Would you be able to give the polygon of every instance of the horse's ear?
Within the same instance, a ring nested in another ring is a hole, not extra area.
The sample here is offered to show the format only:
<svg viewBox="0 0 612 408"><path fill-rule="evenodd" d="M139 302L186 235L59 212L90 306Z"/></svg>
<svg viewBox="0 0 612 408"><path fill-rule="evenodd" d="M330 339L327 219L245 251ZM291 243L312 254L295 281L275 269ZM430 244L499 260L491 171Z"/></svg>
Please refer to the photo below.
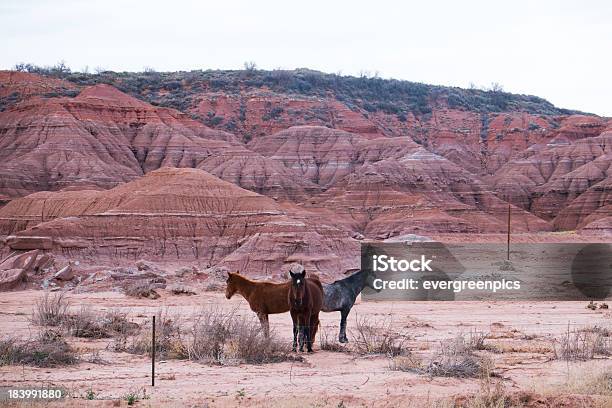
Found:
<svg viewBox="0 0 612 408"><path fill-rule="evenodd" d="M290 270L289 271L289 277L292 278L294 277L294 273Z"/></svg>
<svg viewBox="0 0 612 408"><path fill-rule="evenodd" d="M301 273L302 278L305 278L306 274L306 270L304 269Z"/></svg>

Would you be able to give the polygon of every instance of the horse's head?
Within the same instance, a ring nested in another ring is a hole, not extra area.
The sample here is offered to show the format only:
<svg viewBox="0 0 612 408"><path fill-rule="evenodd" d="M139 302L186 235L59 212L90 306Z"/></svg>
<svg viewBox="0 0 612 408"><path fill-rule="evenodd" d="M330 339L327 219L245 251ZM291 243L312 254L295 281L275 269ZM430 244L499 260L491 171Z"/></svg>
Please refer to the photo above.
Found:
<svg viewBox="0 0 612 408"><path fill-rule="evenodd" d="M305 278L306 274L305 270L301 267L301 272L295 272L292 270L288 271L291 279L291 287L290 292L292 300L296 306L300 306L303 304L305 295L306 287L306 283Z"/></svg>
<svg viewBox="0 0 612 408"><path fill-rule="evenodd" d="M366 272L365 285L366 286L372 289L377 292L377 293L381 291L381 289L375 287L374 282L378 278L373 270L369 270Z"/></svg>
<svg viewBox="0 0 612 408"><path fill-rule="evenodd" d="M228 276L226 283L226 288L225 295L226 293L226 298L229 299L237 292L237 283L236 285L237 280L236 275L240 274L237 272L233 273L229 271Z"/></svg>

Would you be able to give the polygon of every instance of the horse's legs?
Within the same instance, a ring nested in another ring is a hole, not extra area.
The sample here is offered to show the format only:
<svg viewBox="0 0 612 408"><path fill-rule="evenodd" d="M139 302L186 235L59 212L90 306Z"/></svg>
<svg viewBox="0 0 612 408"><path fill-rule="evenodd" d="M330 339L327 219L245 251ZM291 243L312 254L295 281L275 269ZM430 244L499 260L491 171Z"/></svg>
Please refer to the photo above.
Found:
<svg viewBox="0 0 612 408"><path fill-rule="evenodd" d="M308 352L312 352L311 328L311 326L312 318L311 320L310 316L305 323L304 328L304 338Z"/></svg>
<svg viewBox="0 0 612 408"><path fill-rule="evenodd" d="M300 333L299 340L299 348L300 352L304 352L304 343L306 335L306 330L307 324L304 320L303 318L298 318L298 332Z"/></svg>
<svg viewBox="0 0 612 408"><path fill-rule="evenodd" d="M257 315L260 321L264 334L264 335L267 339L269 336L269 324L268 315L264 313L257 313Z"/></svg>
<svg viewBox="0 0 612 408"><path fill-rule="evenodd" d="M307 348L308 352L313 352L312 346L315 338L319 322L318 316L314 315L309 318L310 319L308 327L308 337Z"/></svg>
<svg viewBox="0 0 612 408"><path fill-rule="evenodd" d="M293 342L292 351L295 352L297 348L297 339L299 327L294 321L293 326Z"/></svg>
<svg viewBox="0 0 612 408"><path fill-rule="evenodd" d="M342 309L341 312L340 332L339 335L339 342L344 343L348 343L348 339L346 335L346 331L347 319L350 309Z"/></svg>
<svg viewBox="0 0 612 408"><path fill-rule="evenodd" d="M299 325L296 317L292 314L293 328L293 342L292 351L295 352L297 347L297 339L299 327Z"/></svg>

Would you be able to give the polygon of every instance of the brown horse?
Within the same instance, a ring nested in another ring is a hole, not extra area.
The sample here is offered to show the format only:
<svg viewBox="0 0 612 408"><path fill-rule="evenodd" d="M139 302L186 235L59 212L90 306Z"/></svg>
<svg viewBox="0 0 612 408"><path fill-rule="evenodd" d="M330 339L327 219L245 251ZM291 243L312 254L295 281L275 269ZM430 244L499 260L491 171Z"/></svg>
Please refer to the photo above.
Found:
<svg viewBox="0 0 612 408"><path fill-rule="evenodd" d="M304 341L306 343L308 352L313 352L312 346L319 322L319 315L323 302L323 290L322 285L318 278L314 279L306 279L306 272L302 267L300 272L296 272L290 271L291 283L288 296L290 312L293 322L293 351L296 351L297 341L298 335L301 330L300 343L300 351L303 352Z"/></svg>
<svg viewBox="0 0 612 408"><path fill-rule="evenodd" d="M290 309L287 300L287 295L289 291L290 282L279 283L263 282L258 282L250 280L237 273L229 273L227 281L226 296L229 300L235 293L242 295L247 301L252 311L256 313L261 323L265 335L269 336L269 324L268 315L287 312Z"/></svg>

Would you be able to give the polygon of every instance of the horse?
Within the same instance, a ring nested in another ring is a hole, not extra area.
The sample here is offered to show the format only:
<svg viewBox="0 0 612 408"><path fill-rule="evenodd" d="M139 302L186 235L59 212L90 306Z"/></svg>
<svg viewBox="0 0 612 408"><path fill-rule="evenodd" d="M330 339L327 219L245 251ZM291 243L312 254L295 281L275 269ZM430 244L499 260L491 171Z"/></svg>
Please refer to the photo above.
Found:
<svg viewBox="0 0 612 408"><path fill-rule="evenodd" d="M269 324L268 315L282 313L289 311L290 309L287 299L291 282L276 283L252 281L236 272L228 274L226 291L226 298L229 299L236 293L242 295L247 301L252 311L256 313L260 321L263 330L266 337L269 337Z"/></svg>
<svg viewBox="0 0 612 408"><path fill-rule="evenodd" d="M347 277L329 284L323 285L324 299L322 309L323 312L328 312L341 311L341 316L339 338L339 342L343 343L347 343L348 339L346 335L346 327L348 314L353 306L358 295L366 286L380 293L380 289L376 289L373 282L377 277L373 271L363 270L359 271Z"/></svg>
<svg viewBox="0 0 612 408"><path fill-rule="evenodd" d="M312 346L319 322L319 315L323 302L323 288L321 283L318 278L312 278L306 279L306 273L302 267L300 272L289 271L291 280L288 297L291 317L293 321L293 351L296 351L298 334L301 330L300 345L300 352L303 352L304 341L305 342L309 353L313 352Z"/></svg>

